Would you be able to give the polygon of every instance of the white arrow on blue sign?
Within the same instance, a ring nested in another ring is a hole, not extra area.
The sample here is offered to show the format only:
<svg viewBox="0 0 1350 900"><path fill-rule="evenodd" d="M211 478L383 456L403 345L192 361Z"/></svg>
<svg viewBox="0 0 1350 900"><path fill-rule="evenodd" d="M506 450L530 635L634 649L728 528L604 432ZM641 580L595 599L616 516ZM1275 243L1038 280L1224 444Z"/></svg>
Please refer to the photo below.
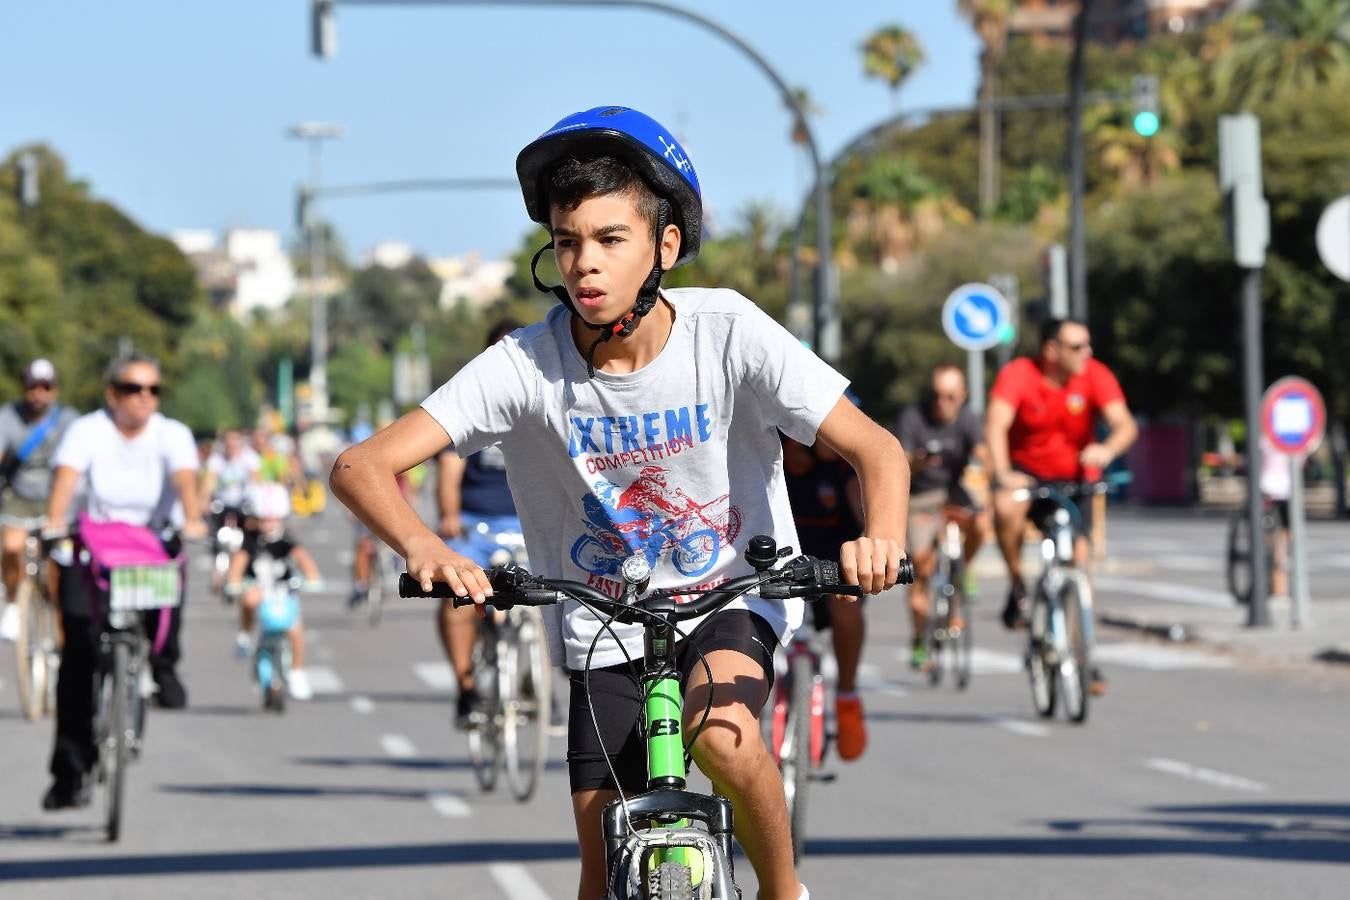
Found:
<svg viewBox="0 0 1350 900"><path fill-rule="evenodd" d="M998 344L1010 319L1009 303L995 287L982 283L969 283L959 287L950 294L944 303L942 313L942 323L947 336L960 348L970 351L986 350Z"/></svg>

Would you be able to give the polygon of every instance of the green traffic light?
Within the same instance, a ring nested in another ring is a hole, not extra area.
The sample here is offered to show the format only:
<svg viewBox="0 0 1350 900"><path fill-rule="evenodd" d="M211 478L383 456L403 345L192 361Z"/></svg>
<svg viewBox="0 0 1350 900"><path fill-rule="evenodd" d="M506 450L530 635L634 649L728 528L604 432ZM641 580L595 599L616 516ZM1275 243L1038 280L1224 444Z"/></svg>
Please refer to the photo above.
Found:
<svg viewBox="0 0 1350 900"><path fill-rule="evenodd" d="M1135 114L1133 121L1134 130L1142 137L1151 137L1157 133L1160 127L1160 119L1156 112L1145 110Z"/></svg>

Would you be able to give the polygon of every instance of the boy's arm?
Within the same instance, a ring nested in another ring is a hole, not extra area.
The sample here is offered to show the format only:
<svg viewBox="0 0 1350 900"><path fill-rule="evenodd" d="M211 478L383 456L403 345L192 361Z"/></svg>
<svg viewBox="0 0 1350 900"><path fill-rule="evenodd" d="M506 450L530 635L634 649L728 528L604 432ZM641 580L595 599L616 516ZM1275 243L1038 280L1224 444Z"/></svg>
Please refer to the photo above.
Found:
<svg viewBox="0 0 1350 900"><path fill-rule="evenodd" d="M238 584L241 580L244 574L248 561L249 556L248 551L240 549L232 554L228 571L226 577L226 584L231 585Z"/></svg>
<svg viewBox="0 0 1350 900"><path fill-rule="evenodd" d="M315 582L321 580L321 574L313 558L304 547L296 545L292 547L291 556L307 581Z"/></svg>
<svg viewBox="0 0 1350 900"><path fill-rule="evenodd" d="M481 604L492 592L482 568L450 549L422 521L400 492L394 476L435 455L450 444L446 430L420 406L362 443L346 449L336 460L329 480L332 491L371 530L407 560L408 570L428 592L434 580L446 581L458 596L470 595Z"/></svg>
<svg viewBox="0 0 1350 900"><path fill-rule="evenodd" d="M893 586L898 578L899 565L904 556L909 488L909 466L900 443L895 437L864 414L846 398L841 398L821 424L817 436L847 460L857 473L863 499L864 535L841 548L841 569L846 581L858 584L873 595Z"/></svg>

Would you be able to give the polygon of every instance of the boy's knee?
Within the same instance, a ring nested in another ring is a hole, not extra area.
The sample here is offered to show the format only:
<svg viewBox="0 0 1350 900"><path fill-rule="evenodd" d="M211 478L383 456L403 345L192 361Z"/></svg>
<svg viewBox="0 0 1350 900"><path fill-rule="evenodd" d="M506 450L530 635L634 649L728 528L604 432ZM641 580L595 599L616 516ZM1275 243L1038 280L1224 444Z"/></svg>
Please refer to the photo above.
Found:
<svg viewBox="0 0 1350 900"><path fill-rule="evenodd" d="M700 769L711 778L720 783L736 783L738 779L758 765L765 753L758 720L743 707L716 707L690 750ZM686 723L686 733L693 733L702 717L702 707L697 707Z"/></svg>

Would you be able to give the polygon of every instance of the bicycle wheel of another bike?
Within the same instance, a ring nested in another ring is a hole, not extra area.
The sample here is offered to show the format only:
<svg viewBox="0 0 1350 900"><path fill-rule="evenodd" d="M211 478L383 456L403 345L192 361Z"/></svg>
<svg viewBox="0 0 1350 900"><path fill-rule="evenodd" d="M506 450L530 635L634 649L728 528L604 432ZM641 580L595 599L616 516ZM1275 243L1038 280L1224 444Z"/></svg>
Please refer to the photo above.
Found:
<svg viewBox="0 0 1350 900"><path fill-rule="evenodd" d="M1034 708L1041 717L1053 716L1056 705L1056 691L1054 667L1047 660L1047 652L1051 639L1048 602L1038 591L1031 608L1029 627L1029 641L1027 662L1032 691Z"/></svg>
<svg viewBox="0 0 1350 900"><path fill-rule="evenodd" d="M118 641L113 647L112 671L104 678L103 685L109 692L107 733L102 751L105 755L106 833L108 842L117 842L120 837L124 807L125 774L128 760L128 740L131 728L128 700L130 649L125 643Z"/></svg>
<svg viewBox="0 0 1350 900"><path fill-rule="evenodd" d="M954 683L958 690L965 690L969 685L972 672L973 639L972 618L969 613L968 599L958 585L964 582L964 574L958 566L953 572L951 607L956 610L956 618L960 627L949 628L949 647Z"/></svg>
<svg viewBox="0 0 1350 900"><path fill-rule="evenodd" d="M1228 540L1227 579L1229 591L1240 605L1248 605L1251 600L1254 579L1253 571L1252 545L1250 524L1244 512L1240 511L1229 519Z"/></svg>
<svg viewBox="0 0 1350 900"><path fill-rule="evenodd" d="M646 897L650 900L693 900L694 896L691 870L681 863L666 861L649 871L646 889Z"/></svg>
<svg viewBox="0 0 1350 900"><path fill-rule="evenodd" d="M1072 721L1080 724L1086 720L1088 711L1090 655L1083 609L1091 604L1084 602L1083 591L1088 590L1080 573L1073 573L1066 581L1061 596L1067 649L1066 658L1060 661L1059 678L1066 716Z"/></svg>
<svg viewBox="0 0 1350 900"><path fill-rule="evenodd" d="M480 638L474 650L474 675L482 703L482 717L472 725L467 734L470 760L478 783L483 791L494 790L502 762L500 748L501 703L499 695L497 664L497 646L495 634L490 630L480 630Z"/></svg>
<svg viewBox="0 0 1350 900"><path fill-rule="evenodd" d="M536 788L548 757L548 728L551 709L551 669L548 663L542 617L537 609L522 607L515 610L518 620L514 631L515 641L505 642L515 661L511 666L511 692L503 698L504 723L503 740L507 779L513 795L521 802L528 800Z"/></svg>
<svg viewBox="0 0 1350 900"><path fill-rule="evenodd" d="M46 685L44 672L46 658L41 645L40 623L37 618L38 606L42 601L36 594L31 579L25 577L20 583L13 602L19 615L20 631L15 643L16 683L21 713L29 720L38 720L43 714Z"/></svg>
<svg viewBox="0 0 1350 900"><path fill-rule="evenodd" d="M804 854L806 831L807 797L812 764L811 755L811 699L814 677L811 659L804 653L794 657L788 675L790 697L782 751L781 771L790 823L794 859L801 859Z"/></svg>

